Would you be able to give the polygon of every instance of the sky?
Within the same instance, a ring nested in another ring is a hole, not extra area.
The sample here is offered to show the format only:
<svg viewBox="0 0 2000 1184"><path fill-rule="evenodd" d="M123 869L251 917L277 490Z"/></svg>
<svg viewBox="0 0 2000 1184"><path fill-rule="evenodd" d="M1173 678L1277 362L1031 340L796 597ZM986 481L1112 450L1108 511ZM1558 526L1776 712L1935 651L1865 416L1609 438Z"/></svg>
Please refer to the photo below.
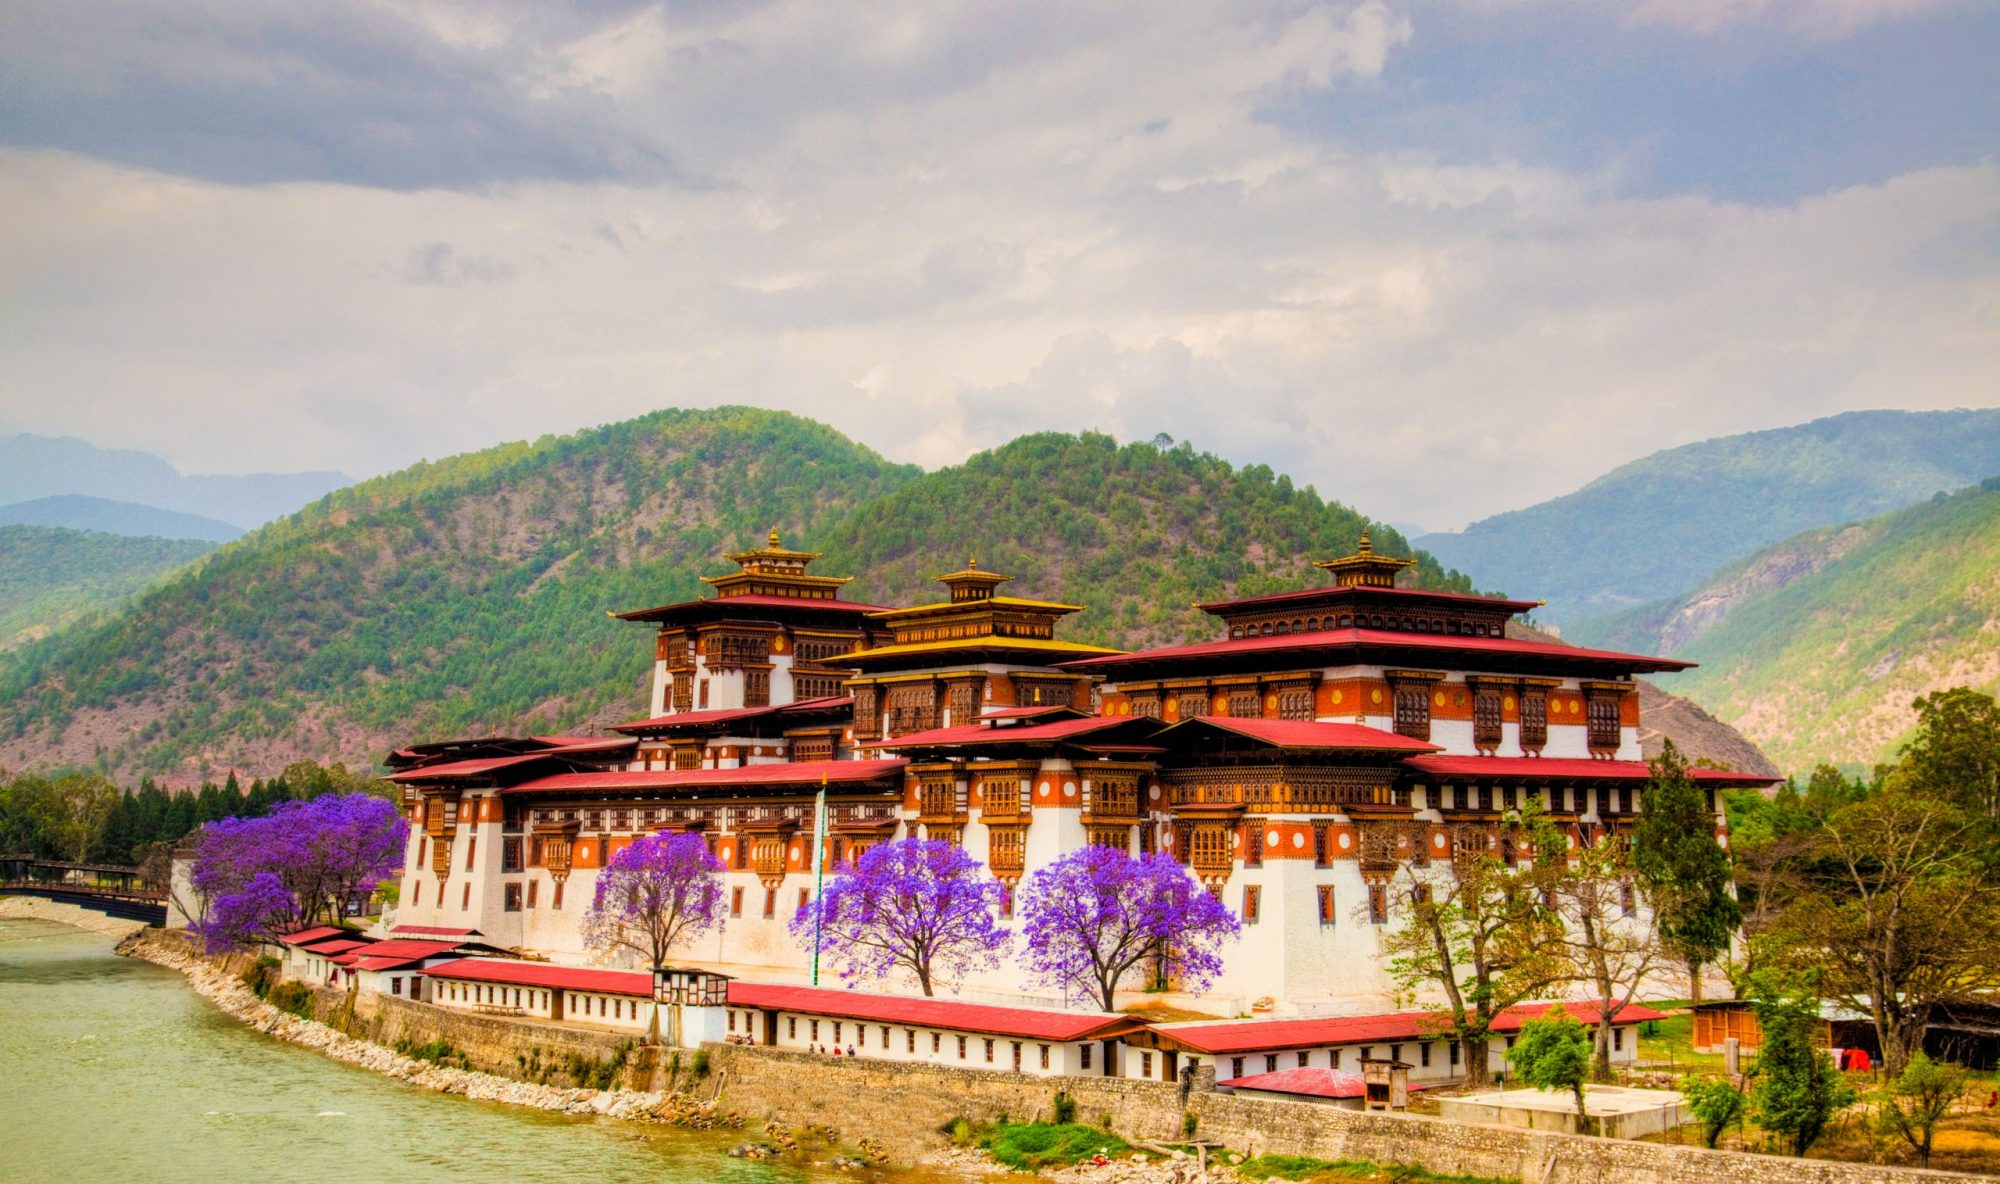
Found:
<svg viewBox="0 0 2000 1184"><path fill-rule="evenodd" d="M1440 530L1547 498L1658 448L1860 408L2000 406L2000 5L1950 0L1472 0L1102 3L415 0L408 3L63 0L0 5L0 426L155 452L190 473L331 468L367 477L442 455L624 419L660 407L750 403L819 418L892 458L936 468L1030 431L1096 429L1130 441L1167 434L1240 463L1265 463L1373 516Z"/></svg>

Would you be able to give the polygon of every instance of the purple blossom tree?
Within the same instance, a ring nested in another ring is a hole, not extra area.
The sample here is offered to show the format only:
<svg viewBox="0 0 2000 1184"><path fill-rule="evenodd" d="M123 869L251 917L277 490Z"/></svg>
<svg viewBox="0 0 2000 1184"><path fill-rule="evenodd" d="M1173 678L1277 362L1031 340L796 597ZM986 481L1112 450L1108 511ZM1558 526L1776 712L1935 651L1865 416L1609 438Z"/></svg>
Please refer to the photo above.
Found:
<svg viewBox="0 0 2000 1184"><path fill-rule="evenodd" d="M593 902L582 921L585 943L600 949L626 948L636 953L651 967L663 966L670 951L679 944L721 924L723 917L723 866L697 834L645 836L617 853L597 880Z"/></svg>
<svg viewBox="0 0 2000 1184"><path fill-rule="evenodd" d="M979 970L996 967L1012 939L997 919L1005 889L959 846L946 841L910 838L876 845L840 871L817 898L801 907L790 923L791 932L810 950L817 926L822 953L830 958L844 980L885 977L899 969L910 973L928 998L940 982L948 984Z"/></svg>
<svg viewBox="0 0 2000 1184"><path fill-rule="evenodd" d="M261 818L228 818L206 825L200 834L191 871L193 888L210 903L205 916L193 926L212 953L325 920L339 920L347 900L370 893L378 882L397 873L407 838L407 823L392 803L363 794L322 796L308 801L283 803Z"/></svg>
<svg viewBox="0 0 2000 1184"><path fill-rule="evenodd" d="M1106 1011L1114 1010L1115 990L1134 968L1151 959L1162 963L1165 975L1200 990L1221 972L1220 946L1240 932L1238 920L1169 855L1159 852L1134 858L1122 851L1094 846L1072 851L1037 870L1028 879L1022 895L1026 969L1041 982L1092 998Z"/></svg>

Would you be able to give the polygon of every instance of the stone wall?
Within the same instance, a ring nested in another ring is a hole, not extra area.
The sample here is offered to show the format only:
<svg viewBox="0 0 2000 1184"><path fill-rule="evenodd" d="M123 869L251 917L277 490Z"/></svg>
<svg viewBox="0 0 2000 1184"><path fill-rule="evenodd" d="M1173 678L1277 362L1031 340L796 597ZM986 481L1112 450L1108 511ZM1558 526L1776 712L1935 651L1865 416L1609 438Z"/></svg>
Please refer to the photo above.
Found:
<svg viewBox="0 0 2000 1184"><path fill-rule="evenodd" d="M400 1040L417 1047L441 1040L465 1056L465 1067L497 1075L562 1085L576 1084L568 1070L574 1062L605 1063L623 1058L624 1066L613 1079L613 1086L644 1091L658 1086L652 1081L657 1062L655 1050L634 1047L635 1036L570 1025L472 1014L391 997L357 998L352 1019L345 1017L350 995L338 989L314 988L315 1016L354 1037L393 1049Z"/></svg>

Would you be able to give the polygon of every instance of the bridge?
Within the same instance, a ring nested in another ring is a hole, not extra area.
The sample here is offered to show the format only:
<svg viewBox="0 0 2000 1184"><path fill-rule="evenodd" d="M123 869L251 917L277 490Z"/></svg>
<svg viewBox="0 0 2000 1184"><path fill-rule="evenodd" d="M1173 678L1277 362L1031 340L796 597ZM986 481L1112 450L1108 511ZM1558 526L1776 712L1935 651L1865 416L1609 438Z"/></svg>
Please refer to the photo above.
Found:
<svg viewBox="0 0 2000 1184"><path fill-rule="evenodd" d="M139 868L46 860L25 856L0 856L0 895L30 895L98 911L114 917L163 927L167 914L165 889L149 885Z"/></svg>

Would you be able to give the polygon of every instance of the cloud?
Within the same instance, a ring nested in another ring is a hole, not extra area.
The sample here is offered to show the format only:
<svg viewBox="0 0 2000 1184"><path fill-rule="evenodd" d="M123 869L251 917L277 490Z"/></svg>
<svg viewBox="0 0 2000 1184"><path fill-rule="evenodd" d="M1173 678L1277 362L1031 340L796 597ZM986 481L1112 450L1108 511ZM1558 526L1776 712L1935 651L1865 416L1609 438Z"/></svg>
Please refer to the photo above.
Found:
<svg viewBox="0 0 2000 1184"><path fill-rule="evenodd" d="M1446 160L1417 148L1359 149L1268 114L1300 100L1337 107L1397 86L1397 62L1424 38L1422 14L1373 3L1165 6L1139 22L1120 4L812 4L802 1L666 7L428 5L394 14L309 5L223 37L190 15L152 47L124 35L103 77L80 65L71 90L127 93L134 70L172 92L211 64L237 99L306 79L325 99L251 128L291 127L311 168L203 169L196 155L148 164L94 140L0 151L0 360L10 378L0 413L17 426L161 452L190 472L302 467L373 473L421 458L628 417L662 405L764 404L820 418L897 458L936 466L1028 430L1097 428L1133 440L1164 431L1243 462L1266 462L1370 513L1441 527L1555 494L1653 448L1857 407L1991 404L2000 388L1999 168L1949 165L1763 206L1698 195L1624 196L1604 175L1510 159ZM367 55L319 43L347 21L347 43L388 45L379 67L408 137L398 152L373 154L349 134ZM472 81L427 87L427 60ZM453 110L475 140L454 164ZM483 144L517 133L517 145L493 158Z"/></svg>

